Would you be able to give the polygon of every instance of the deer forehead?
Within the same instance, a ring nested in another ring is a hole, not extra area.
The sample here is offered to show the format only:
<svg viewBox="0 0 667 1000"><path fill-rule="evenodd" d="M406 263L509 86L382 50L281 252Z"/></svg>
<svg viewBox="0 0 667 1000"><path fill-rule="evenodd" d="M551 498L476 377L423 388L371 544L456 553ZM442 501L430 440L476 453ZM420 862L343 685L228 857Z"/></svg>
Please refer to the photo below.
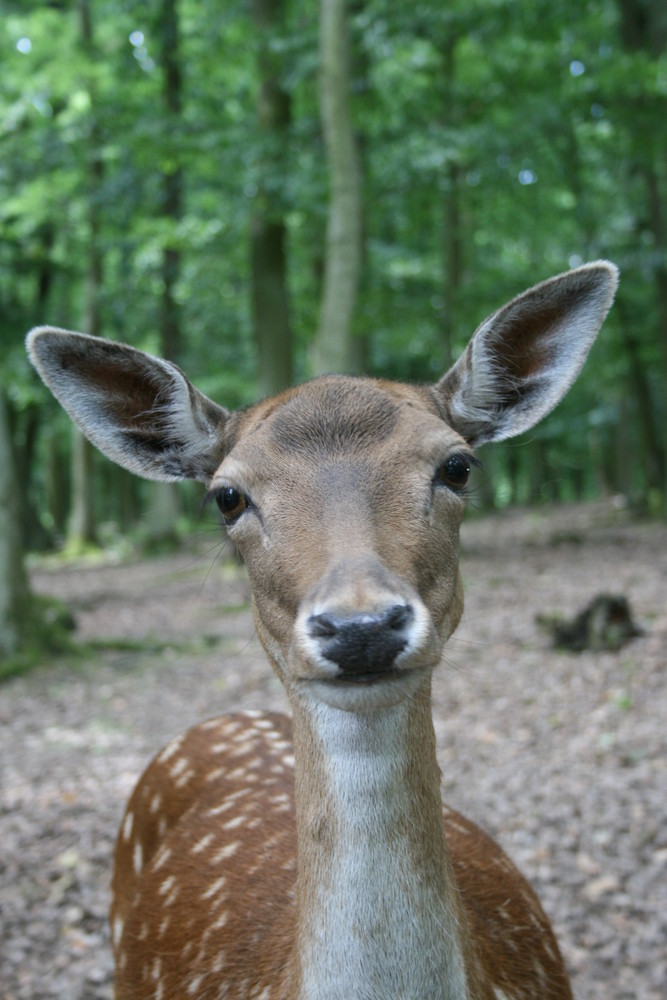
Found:
<svg viewBox="0 0 667 1000"><path fill-rule="evenodd" d="M240 415L233 446L213 477L213 485L232 479L234 485L261 488L269 483L275 492L285 490L293 497L304 492L312 498L325 497L335 488L361 497L369 484L396 477L409 476L423 464L428 467L465 441L443 421L430 390L404 384L341 376L325 376L257 405Z"/></svg>

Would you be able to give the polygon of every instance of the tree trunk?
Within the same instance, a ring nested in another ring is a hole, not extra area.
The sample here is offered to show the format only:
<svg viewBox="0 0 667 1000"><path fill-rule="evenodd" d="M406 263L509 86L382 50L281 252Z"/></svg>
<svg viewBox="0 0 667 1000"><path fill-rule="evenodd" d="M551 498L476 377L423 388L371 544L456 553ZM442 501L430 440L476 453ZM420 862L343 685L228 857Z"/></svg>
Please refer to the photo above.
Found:
<svg viewBox="0 0 667 1000"><path fill-rule="evenodd" d="M104 168L100 153L101 141L99 126L96 116L96 104L94 87L90 79L87 85L92 109L88 135L87 200L88 230L87 255L88 268L85 283L85 298L83 324L84 331L97 337L101 330L100 307L100 293L102 281L102 259L100 247L99 194L103 179ZM97 535L93 480L94 460L93 448L77 428L72 427L71 469L71 508L67 534L68 547L76 549L97 543ZM82 44L87 59L92 60L95 56L93 33L89 0L79 0L80 27Z"/></svg>
<svg viewBox="0 0 667 1000"><path fill-rule="evenodd" d="M621 31L624 47L629 50L645 50L654 58L659 57L664 51L667 41L667 8L664 4L658 3L653 0L618 0L619 9L621 17Z"/></svg>
<svg viewBox="0 0 667 1000"><path fill-rule="evenodd" d="M462 233L460 211L461 185L461 167L457 156L452 149L452 158L448 160L443 180L444 190L442 205L443 220L442 227L442 297L441 332L444 369L448 369L454 361L454 346L455 316L462 271ZM455 58L458 39L450 36L441 46L443 83L442 92L443 116L445 127L453 125L458 117L454 91L456 64Z"/></svg>
<svg viewBox="0 0 667 1000"><path fill-rule="evenodd" d="M660 383L660 392L663 405L658 407L657 422L663 426L667 415L667 228L665 221L664 204L660 189L660 176L655 164L646 166L644 173L649 211L648 215L655 242L656 252L653 256L654 264L654 281L658 311L662 367ZM663 513L667 516L667 442L664 435L657 435L657 439L650 445L659 453L662 470L661 488ZM639 405L648 406L649 400L641 400Z"/></svg>
<svg viewBox="0 0 667 1000"><path fill-rule="evenodd" d="M658 317L657 339L661 349L661 368L659 393L663 400L667 397L667 231L664 206L667 183L667 158L663 142L643 133L638 135L637 150L642 150L650 139L649 152L637 153L628 167L644 179L647 202L647 225L654 239L655 251L652 256L654 287ZM644 53L657 62L667 51L667 8L664 3L656 3L652 0L617 0L621 19L620 31L622 45L627 51ZM661 496L662 512L667 515L667 443L659 433L645 439L647 451L654 455L653 470L660 470L661 482L655 485ZM649 413L650 397L643 395L637 397L642 432L664 423L665 412L659 401L654 413ZM632 375L635 382L641 366L637 345L630 343L635 352L631 355ZM638 127L642 129L643 115L637 114ZM648 384L645 373L640 371L641 379Z"/></svg>
<svg viewBox="0 0 667 1000"><path fill-rule="evenodd" d="M282 220L270 220L259 209L253 216L251 234L252 296L254 329L258 353L257 383L261 396L269 396L277 393L292 383L293 376L292 335L290 326L286 275L285 226Z"/></svg>
<svg viewBox="0 0 667 1000"><path fill-rule="evenodd" d="M263 151L251 226L252 311L258 355L257 382L262 396L273 395L291 384L293 376L293 353L287 282L287 271L285 209L282 198L285 179L288 133L291 117L291 99L281 82L284 57L276 52L272 44L284 24L285 0L252 0L253 21L258 35L258 68L260 80L257 113Z"/></svg>
<svg viewBox="0 0 667 1000"><path fill-rule="evenodd" d="M170 221L170 236L164 249L162 266L163 288L161 308L160 330L162 351L171 360L179 364L182 347L181 318L175 288L181 272L181 253L174 232L182 216L183 202L183 174L180 165L167 170L163 178L163 216ZM160 20L162 65L163 69L163 91L166 109L167 127L177 135L182 116L182 79L179 48L179 24L176 0L164 0Z"/></svg>
<svg viewBox="0 0 667 1000"><path fill-rule="evenodd" d="M30 600L21 547L21 522L18 500L18 494L4 394L0 386L0 467L2 471L0 478L0 660L18 653L24 633L28 606Z"/></svg>
<svg viewBox="0 0 667 1000"><path fill-rule="evenodd" d="M633 332L631 319L621 298L616 307L619 315L621 336L625 354L629 361L629 387L635 400L640 462L645 474L648 490L662 491L665 481L665 460L659 428L656 419L656 409L653 405L650 382L646 374L646 368L641 359L639 342Z"/></svg>
<svg viewBox="0 0 667 1000"><path fill-rule="evenodd" d="M64 459L62 438L50 427L45 436L45 445L46 449L44 478L47 509L52 525L52 530L56 541L61 541L66 532L68 516L68 487L67 466Z"/></svg>
<svg viewBox="0 0 667 1000"><path fill-rule="evenodd" d="M28 414L29 419L26 431L26 441L23 478L20 465L18 469L20 489L25 500L24 523L26 530L24 545L26 549L40 549L53 548L55 539L52 527L47 525L36 505L29 488L33 478L32 472L37 452L37 443L41 434L44 411L42 406L34 405L34 414ZM39 229L40 247L40 260L38 274L35 313L37 324L43 323L46 316L55 276L55 268L53 258L53 250L56 234L56 227L53 220L48 220Z"/></svg>
<svg viewBox="0 0 667 1000"><path fill-rule="evenodd" d="M178 165L165 171L163 178L163 195L162 214L170 223L168 240L163 250L162 263L162 294L159 325L162 354L177 364L182 362L182 336L181 313L176 294L176 287L181 271L181 252L176 236L176 229L183 213L183 171ZM180 31L177 0L163 0L159 21L166 128L177 137L182 119L182 76L180 60ZM180 493L176 483L151 483L149 489L148 518L146 529L148 545L153 548L171 547L177 540L176 523L181 510Z"/></svg>
<svg viewBox="0 0 667 1000"><path fill-rule="evenodd" d="M360 345L353 335L353 323L362 259L362 191L360 159L349 108L349 58L345 0L320 0L320 110L329 169L330 197L327 227L324 278L318 330L312 352L312 364L316 374L330 371L355 372L360 370Z"/></svg>
<svg viewBox="0 0 667 1000"><path fill-rule="evenodd" d="M446 190L443 201L443 212L444 218L442 242L443 246L443 303L441 328L444 371L449 369L454 360L454 341L456 308L462 269L462 244L459 200L460 196L460 169L458 163L452 162L448 166L446 182Z"/></svg>
<svg viewBox="0 0 667 1000"><path fill-rule="evenodd" d="M73 426L71 434L71 501L67 532L67 546L74 551L82 550L86 545L93 545L97 543L96 520L94 506L94 484L93 480L94 454L92 446L77 428Z"/></svg>

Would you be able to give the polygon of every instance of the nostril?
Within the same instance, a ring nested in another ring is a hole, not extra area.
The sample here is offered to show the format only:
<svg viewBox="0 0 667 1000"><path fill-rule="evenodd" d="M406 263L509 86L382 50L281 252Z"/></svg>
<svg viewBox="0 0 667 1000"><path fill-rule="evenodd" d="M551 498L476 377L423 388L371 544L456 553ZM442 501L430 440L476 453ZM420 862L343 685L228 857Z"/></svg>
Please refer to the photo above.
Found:
<svg viewBox="0 0 667 1000"><path fill-rule="evenodd" d="M337 621L332 616L325 614L311 615L308 621L308 631L312 638L331 638L335 636L338 629Z"/></svg>
<svg viewBox="0 0 667 1000"><path fill-rule="evenodd" d="M354 615L322 614L312 615L308 620L307 625L310 636L317 641L321 655L338 666L342 672L348 675L375 675L392 669L397 657L405 648L408 643L407 629L416 615L411 605L398 604L374 613L362 613Z"/></svg>
<svg viewBox="0 0 667 1000"><path fill-rule="evenodd" d="M394 630L402 630L411 623L414 618L414 611L411 605L400 604L389 609L386 613L388 627Z"/></svg>

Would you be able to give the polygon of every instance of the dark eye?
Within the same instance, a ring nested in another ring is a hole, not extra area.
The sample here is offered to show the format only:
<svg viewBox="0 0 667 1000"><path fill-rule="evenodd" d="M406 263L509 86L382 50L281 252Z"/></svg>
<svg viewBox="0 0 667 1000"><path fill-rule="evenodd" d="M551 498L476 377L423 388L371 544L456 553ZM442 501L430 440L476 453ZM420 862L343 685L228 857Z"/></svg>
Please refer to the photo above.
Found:
<svg viewBox="0 0 667 1000"><path fill-rule="evenodd" d="M454 454L447 459L438 469L436 473L435 480L436 484L441 484L446 486L456 492L462 491L467 484L470 475L471 467L470 459L466 456L461 454Z"/></svg>
<svg viewBox="0 0 667 1000"><path fill-rule="evenodd" d="M225 487L216 492L215 499L218 507L225 521L231 522L237 519L244 511L248 505L247 498L241 493L233 487Z"/></svg>

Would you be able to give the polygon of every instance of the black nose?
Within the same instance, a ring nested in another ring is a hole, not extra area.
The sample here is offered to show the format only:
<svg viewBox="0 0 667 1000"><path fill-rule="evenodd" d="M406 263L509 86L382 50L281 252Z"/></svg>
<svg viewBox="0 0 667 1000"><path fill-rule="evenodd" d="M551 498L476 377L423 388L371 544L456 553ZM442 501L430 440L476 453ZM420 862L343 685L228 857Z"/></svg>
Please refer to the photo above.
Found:
<svg viewBox="0 0 667 1000"><path fill-rule="evenodd" d="M376 675L391 669L397 656L408 643L408 628L414 618L414 609L409 605L401 604L389 607L379 612L353 615L321 614L311 616L308 620L308 627L311 637L318 640L322 656L336 664L344 674L358 678L362 675Z"/></svg>

